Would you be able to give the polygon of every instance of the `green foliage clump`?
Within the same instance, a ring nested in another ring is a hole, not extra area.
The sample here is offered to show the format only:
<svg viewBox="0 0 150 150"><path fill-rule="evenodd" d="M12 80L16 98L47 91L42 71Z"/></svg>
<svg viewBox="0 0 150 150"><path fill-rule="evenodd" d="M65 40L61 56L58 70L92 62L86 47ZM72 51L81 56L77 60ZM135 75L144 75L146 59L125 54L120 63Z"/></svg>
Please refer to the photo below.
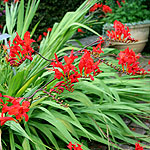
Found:
<svg viewBox="0 0 150 150"><path fill-rule="evenodd" d="M112 23L116 20L117 20L123 23L128 23L137 22L141 21L148 20L150 19L150 12L147 8L147 4L146 6L142 1L133 1L129 0L131 1L125 1L125 3L121 2L120 1L121 6L120 8L117 4L110 7L112 7L112 13L107 14L107 17L102 20L108 23Z"/></svg>
<svg viewBox="0 0 150 150"><path fill-rule="evenodd" d="M3 27L5 23L5 10L4 7L5 9L4 4L1 0L0 3L0 32L2 32Z"/></svg>

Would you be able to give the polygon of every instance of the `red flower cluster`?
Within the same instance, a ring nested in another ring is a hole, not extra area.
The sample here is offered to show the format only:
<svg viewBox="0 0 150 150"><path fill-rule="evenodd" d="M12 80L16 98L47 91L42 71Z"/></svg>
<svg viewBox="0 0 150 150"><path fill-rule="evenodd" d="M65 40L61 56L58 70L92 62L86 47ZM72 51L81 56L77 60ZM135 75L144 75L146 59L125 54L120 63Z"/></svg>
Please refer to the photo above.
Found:
<svg viewBox="0 0 150 150"><path fill-rule="evenodd" d="M78 56L74 56L73 54L73 50L72 49L70 56L64 56L64 59L66 64L64 66L61 61L60 63L56 54L55 55L55 60L51 64L53 67L53 71L55 71L55 77L53 77L59 79L63 78L63 81L58 82L54 87L54 88L50 90L50 92L54 91L60 94L61 93L64 91L64 87L69 91L73 92L73 86L75 85L71 83L74 83L79 82L78 78L83 77L90 77L92 81L93 80L94 80L93 76L95 76L102 72L99 68L98 66L100 62L101 61L94 62L94 61L91 56L90 52L88 50L84 50L84 54L81 59L79 63L79 69L80 73L78 73L78 71L76 67L72 64L77 57L78 59Z"/></svg>
<svg viewBox="0 0 150 150"><path fill-rule="evenodd" d="M21 121L23 118L24 117L25 117L25 121L28 121L29 118L27 114L25 113L29 111L30 102L26 101L23 101L22 104L20 104L21 100L23 100L23 98L16 98L9 96L5 95L1 96L3 95L0 92L0 97L2 97L8 98L7 102L10 102L5 104L3 100L0 98L0 106L2 106L2 111L0 119L0 122L1 126L5 124L5 122L9 121L10 120L17 122L13 117L5 117L6 113L8 113L8 115L13 115L15 116L17 120Z"/></svg>
<svg viewBox="0 0 150 150"><path fill-rule="evenodd" d="M119 60L118 64L121 64L124 72L124 67L126 67L126 72L127 72L134 75L137 74L145 74L147 73L144 69L139 67L139 62L137 61L140 57L140 54L138 54L136 55L134 51L131 49L130 51L129 48L125 49L125 50L120 52L119 55L119 57L117 59Z"/></svg>
<svg viewBox="0 0 150 150"><path fill-rule="evenodd" d="M78 56L74 56L73 54L73 50L72 49L70 56L68 57L69 56L64 56L64 59L66 64L63 66L62 62L59 62L57 55L55 53L55 61L50 64L53 66L53 71L55 71L55 77L53 78L61 79L59 78L63 78L64 81L61 81L57 84L56 84L54 88L57 88L55 92L60 90L62 91L65 89L63 88L60 89L60 86L64 87L69 91L73 91L73 87L72 89L73 84L72 83L78 82L78 78L80 78L80 76L78 72L77 73L77 68L72 64L77 57L78 59ZM60 69L64 72L59 71L59 70ZM51 89L51 91L54 91L54 89ZM59 68L59 69L55 69L58 68ZM62 92L57 92L60 93Z"/></svg>
<svg viewBox="0 0 150 150"><path fill-rule="evenodd" d="M126 42L130 43L128 42L133 42L138 41L133 38L131 38L131 34L129 32L129 28L125 26L120 22L116 20L114 22L114 26L113 26L115 30L114 32L113 30L111 31L108 30L107 32L107 36L112 40L116 41L125 42L126 44Z"/></svg>
<svg viewBox="0 0 150 150"><path fill-rule="evenodd" d="M47 32L45 32L43 32L43 34L46 38L47 34L48 31L49 32L53 31L52 30L52 28L48 28L47 31ZM39 35L38 40L37 38L37 42L41 41L42 39L42 35Z"/></svg>
<svg viewBox="0 0 150 150"><path fill-rule="evenodd" d="M83 56L82 56L80 61L79 64L79 68L80 74L82 77L82 72L84 72L84 76L86 77L90 77L92 81L93 80L94 80L93 76L95 76L102 72L99 68L98 66L100 62L100 60L96 62L95 63L91 56L90 52L88 50L84 50L84 52Z"/></svg>
<svg viewBox="0 0 150 150"><path fill-rule="evenodd" d="M70 149L68 150L84 150L80 147L83 145L77 144L72 144L72 142L70 142L67 147Z"/></svg>
<svg viewBox="0 0 150 150"><path fill-rule="evenodd" d="M26 59L28 59L32 61L33 57L32 59L32 54L34 51L32 47L30 46L32 42L36 42L32 39L30 39L30 33L27 31L24 35L24 40L22 40L18 34L19 33L15 33L17 34L13 41L13 46L10 46L11 45L10 41L9 43L10 51L8 55L8 58L6 58L9 63L10 61L10 65L13 66L18 66L22 64Z"/></svg>
<svg viewBox="0 0 150 150"><path fill-rule="evenodd" d="M101 44L105 42L104 41L102 37L99 37L99 39L98 43L96 47L94 46L93 45L93 49L92 53L95 54L105 53L102 51Z"/></svg>
<svg viewBox="0 0 150 150"><path fill-rule="evenodd" d="M92 12L96 11L98 8L101 8L104 13L112 13L112 10L109 6L105 5L104 5L101 3L102 4L98 3L99 4L95 3L90 9L89 11Z"/></svg>
<svg viewBox="0 0 150 150"><path fill-rule="evenodd" d="M103 5L102 9L104 13L112 13L112 9L108 6L107 5Z"/></svg>
<svg viewBox="0 0 150 150"><path fill-rule="evenodd" d="M141 144L137 143L135 145L135 150L143 150L143 147L139 145Z"/></svg>
<svg viewBox="0 0 150 150"><path fill-rule="evenodd" d="M97 4L96 2L90 9L89 11L92 12L96 11L97 9L102 7L102 2L101 4L99 3Z"/></svg>

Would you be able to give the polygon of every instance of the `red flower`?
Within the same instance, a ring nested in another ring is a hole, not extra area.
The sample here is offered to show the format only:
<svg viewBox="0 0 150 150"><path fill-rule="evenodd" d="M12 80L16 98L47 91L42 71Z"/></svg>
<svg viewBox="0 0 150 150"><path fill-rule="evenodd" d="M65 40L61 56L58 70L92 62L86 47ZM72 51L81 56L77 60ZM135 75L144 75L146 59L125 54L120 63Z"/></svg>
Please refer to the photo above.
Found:
<svg viewBox="0 0 150 150"><path fill-rule="evenodd" d="M7 61L11 63L9 64L12 66L18 66L23 63L26 59L32 60L33 58L32 59L32 54L34 51L32 47L30 46L32 42L36 42L32 39L30 39L30 33L27 31L24 35L24 40L22 40L18 34L19 33L15 33L17 34L13 41L12 46L10 46L11 43L9 42L10 51Z"/></svg>
<svg viewBox="0 0 150 150"><path fill-rule="evenodd" d="M93 49L92 53L96 54L95 53L101 54L99 53L104 53L101 48L101 45L104 41L102 37L99 37L99 41L97 42L99 42L96 47L94 46L93 45Z"/></svg>
<svg viewBox="0 0 150 150"><path fill-rule="evenodd" d="M20 2L19 1L19 0L15 0L14 3Z"/></svg>
<svg viewBox="0 0 150 150"><path fill-rule="evenodd" d="M150 65L150 59L148 62L148 65Z"/></svg>
<svg viewBox="0 0 150 150"><path fill-rule="evenodd" d="M42 40L42 35L39 35L38 40L37 38L37 42Z"/></svg>
<svg viewBox="0 0 150 150"><path fill-rule="evenodd" d="M108 30L107 32L107 36L112 40L124 42L134 42L138 40L134 40L136 39L130 37L131 35L129 31L129 28L125 26L120 22L116 20L114 22L114 26L113 26L115 30L114 32L113 30L111 31Z"/></svg>
<svg viewBox="0 0 150 150"><path fill-rule="evenodd" d="M10 0L4 0L3 2L5 3L9 1Z"/></svg>
<svg viewBox="0 0 150 150"><path fill-rule="evenodd" d="M131 49L130 51L129 48L125 49L124 51L120 51L119 56L117 59L119 60L118 64L121 64L123 69L123 72L125 67L126 67L126 71L129 73L134 74L132 75L137 74L142 74L140 73L145 74L146 74L146 71L142 68L139 67L139 62L136 61L140 58L140 54L138 54L136 55L134 51Z"/></svg>
<svg viewBox="0 0 150 150"><path fill-rule="evenodd" d="M30 102L26 101L24 101L21 106L19 103L20 102L16 102L11 106L9 108L10 110L8 112L9 115L15 115L17 120L22 119L23 115L25 117L25 121L28 121L29 118L27 114L25 113L29 111L29 108L28 107L30 106Z"/></svg>
<svg viewBox="0 0 150 150"><path fill-rule="evenodd" d="M86 33L80 28L78 28L78 32L82 33Z"/></svg>
<svg viewBox="0 0 150 150"><path fill-rule="evenodd" d="M125 3L125 0L122 0L123 3Z"/></svg>
<svg viewBox="0 0 150 150"><path fill-rule="evenodd" d="M98 61L94 63L93 59L91 58L90 53L89 51L85 50L84 54L81 58L81 59L79 63L79 68L80 74L82 77L82 72L84 72L84 76L86 77L90 77L92 81L93 80L94 80L93 76L95 76L100 73L102 72L99 68L98 66L100 62L101 61ZM93 75L90 74L93 73Z"/></svg>
<svg viewBox="0 0 150 150"><path fill-rule="evenodd" d="M103 5L103 8L102 9L104 13L112 13L112 9L108 6L107 5Z"/></svg>
<svg viewBox="0 0 150 150"><path fill-rule="evenodd" d="M135 145L135 150L143 150L143 147L139 145L141 144L137 143Z"/></svg>
<svg viewBox="0 0 150 150"><path fill-rule="evenodd" d="M70 142L67 147L70 149L68 150L84 150L80 147L83 146L79 144L75 145L77 144L72 144L72 142Z"/></svg>
<svg viewBox="0 0 150 150"><path fill-rule="evenodd" d="M6 115L7 112L9 115L13 115L15 116L17 120L21 121L23 117L25 117L25 121L28 121L29 118L27 114L26 114L29 110L30 102L26 101L23 101L22 104L20 104L21 100L23 100L23 98L16 98L9 96L6 95L2 96L0 93L0 97L6 97L7 98L8 98L7 102L10 102L5 104L1 98L0 99L0 104L2 107L2 111L0 119L1 125L4 125L5 122L9 120L13 120L13 121L17 122L14 118L10 117L4 117L4 113Z"/></svg>
<svg viewBox="0 0 150 150"><path fill-rule="evenodd" d="M72 150L73 147L71 147L75 145L71 143L73 142L70 142L67 147L71 150Z"/></svg>
<svg viewBox="0 0 150 150"><path fill-rule="evenodd" d="M4 28L2 27L4 26L0 25L0 29Z"/></svg>
<svg viewBox="0 0 150 150"><path fill-rule="evenodd" d="M121 6L118 0L116 1L119 7L121 8Z"/></svg>
<svg viewBox="0 0 150 150"><path fill-rule="evenodd" d="M61 61L60 63L56 54L55 55L55 61L50 64L53 66L53 71L55 71L55 76L53 77L59 79L63 78L64 81L60 82L59 83L58 85L62 87L62 86L66 88L69 91L73 91L73 85L72 83L78 82L78 78L80 78L80 74L77 72L77 68L72 64L77 57L73 55L73 51L72 49L70 56L68 57L69 56L64 56L64 59L66 64L64 65L63 66ZM55 92L58 91L60 91L60 87L59 89L58 86L54 86L55 90ZM63 91L62 89L61 87L61 91ZM58 68L60 69L55 69ZM62 69L62 73L61 71Z"/></svg>
<svg viewBox="0 0 150 150"><path fill-rule="evenodd" d="M27 31L24 35L24 41L23 39L25 46L30 46L32 42L37 42L35 40L31 39L30 38L30 33Z"/></svg>
<svg viewBox="0 0 150 150"><path fill-rule="evenodd" d="M64 56L64 60L65 60L67 66L71 69L72 68L76 68L71 64L75 61L74 60L78 58L78 56L74 56L73 54L73 50L72 49L70 56L68 57L69 56Z"/></svg>
<svg viewBox="0 0 150 150"><path fill-rule="evenodd" d="M45 33L44 31L43 34L46 38L47 34L46 31Z"/></svg>
<svg viewBox="0 0 150 150"><path fill-rule="evenodd" d="M12 121L10 120L17 122L14 118L10 117L0 117L0 122L1 126L3 125L8 121Z"/></svg>
<svg viewBox="0 0 150 150"><path fill-rule="evenodd" d="M90 10L88 11L93 12L99 8L103 7L102 6L102 4L98 3L99 4L95 3L90 9Z"/></svg>
<svg viewBox="0 0 150 150"><path fill-rule="evenodd" d="M102 72L99 68L98 66L100 62L100 60L96 62L94 62L94 61L90 55L91 55L89 51L85 50L84 49L84 54L81 59L79 63L79 69L80 73L79 74L77 69L73 64L74 60L79 57L73 55L73 51L72 49L70 56L64 56L65 65L63 65L61 61L60 63L56 54L55 55L55 60L50 64L53 66L53 70L55 73L55 74L54 78L61 79L63 79L63 81L58 82L54 87L54 88L49 91L52 92L54 91L60 94L61 93L64 91L64 87L67 90L72 92L74 90L73 88L74 84L73 83L79 82L78 78L82 77L82 74L84 74L83 78L84 77L88 77L92 79L90 80L94 80L94 77L92 76L95 76ZM99 45L96 47L100 48L97 50L100 54L100 49L101 47ZM103 40L100 40L100 44L102 41Z"/></svg>
<svg viewBox="0 0 150 150"><path fill-rule="evenodd" d="M47 32L51 32L52 30L52 28L48 28L47 31Z"/></svg>

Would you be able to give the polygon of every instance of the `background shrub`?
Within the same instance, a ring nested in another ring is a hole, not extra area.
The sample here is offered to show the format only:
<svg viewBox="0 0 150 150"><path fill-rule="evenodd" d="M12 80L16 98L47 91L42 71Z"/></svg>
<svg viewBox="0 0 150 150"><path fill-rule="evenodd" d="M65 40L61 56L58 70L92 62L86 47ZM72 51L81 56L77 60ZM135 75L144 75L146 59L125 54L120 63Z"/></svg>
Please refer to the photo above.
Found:
<svg viewBox="0 0 150 150"><path fill-rule="evenodd" d="M62 0L43 0L45 1L41 1L37 12L34 19L33 20L31 27L32 28L39 20L39 19L41 20L39 25L38 26L36 33L37 35L41 34L46 31L48 27L52 27L55 22L60 22L60 21L66 13L66 12L70 11L74 11L85 1L83 0Z"/></svg>

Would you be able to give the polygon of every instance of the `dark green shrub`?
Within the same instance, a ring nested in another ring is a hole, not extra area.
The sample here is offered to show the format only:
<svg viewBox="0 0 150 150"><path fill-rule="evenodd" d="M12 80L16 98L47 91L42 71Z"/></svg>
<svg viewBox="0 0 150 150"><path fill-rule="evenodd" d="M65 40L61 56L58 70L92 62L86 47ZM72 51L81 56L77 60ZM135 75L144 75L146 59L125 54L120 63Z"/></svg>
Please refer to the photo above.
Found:
<svg viewBox="0 0 150 150"><path fill-rule="evenodd" d="M0 34L2 32L3 28L3 27L5 24L5 9L4 4L1 0L0 3Z"/></svg>
<svg viewBox="0 0 150 150"><path fill-rule="evenodd" d="M46 31L48 27L52 27L55 22L59 22L68 11L74 11L85 1L83 0L62 0L43 0L45 1L41 1L37 12L34 19L33 20L31 28L40 20L41 20L40 24L39 24L37 29L36 32L37 35L41 34Z"/></svg>

